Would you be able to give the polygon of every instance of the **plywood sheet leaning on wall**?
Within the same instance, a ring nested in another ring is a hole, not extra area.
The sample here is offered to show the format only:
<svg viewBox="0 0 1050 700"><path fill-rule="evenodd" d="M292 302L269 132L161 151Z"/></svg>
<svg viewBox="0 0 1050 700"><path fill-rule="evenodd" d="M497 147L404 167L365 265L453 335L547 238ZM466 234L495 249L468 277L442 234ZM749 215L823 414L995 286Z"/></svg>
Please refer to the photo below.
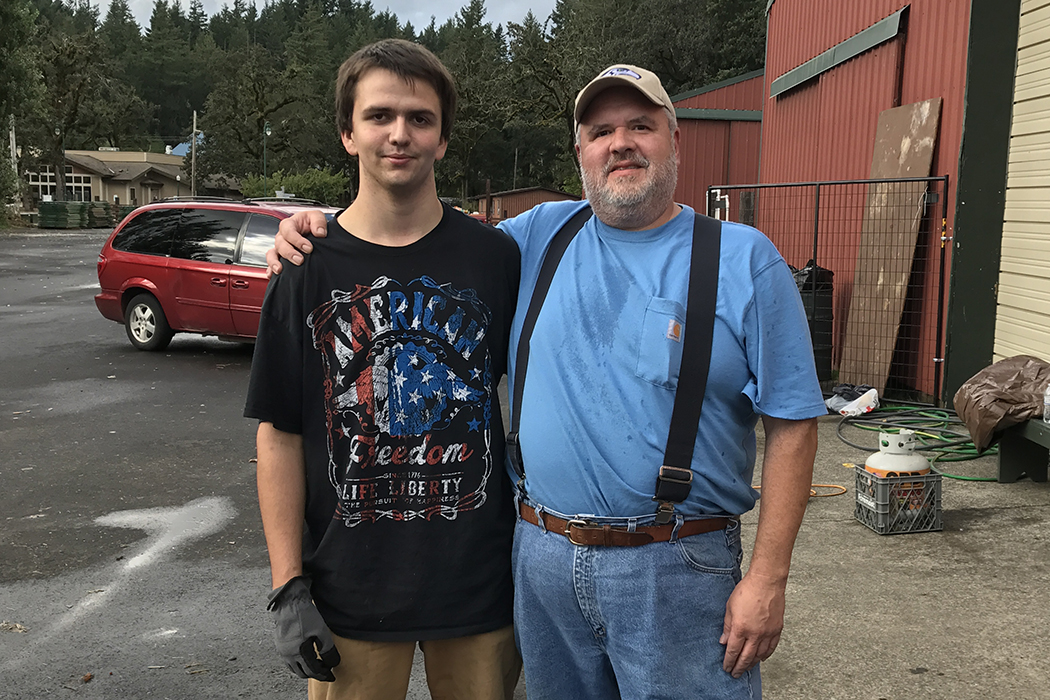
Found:
<svg viewBox="0 0 1050 700"><path fill-rule="evenodd" d="M839 382L872 385L883 395L896 344L919 232L927 183L897 183L873 183L869 185L839 375ZM879 117L875 141L871 173L871 179L926 177L930 175L938 130L942 99L936 98L883 111Z"/></svg>

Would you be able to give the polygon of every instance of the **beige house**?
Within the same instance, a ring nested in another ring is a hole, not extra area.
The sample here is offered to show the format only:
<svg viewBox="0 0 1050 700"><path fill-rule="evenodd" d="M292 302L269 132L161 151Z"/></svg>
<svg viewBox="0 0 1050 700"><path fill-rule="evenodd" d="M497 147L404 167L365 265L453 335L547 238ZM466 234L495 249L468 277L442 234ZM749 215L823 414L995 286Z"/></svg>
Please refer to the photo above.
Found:
<svg viewBox="0 0 1050 700"><path fill-rule="evenodd" d="M1050 35L1050 3L1040 0L1022 0L1020 17L1005 207L995 329L994 360L1027 353L1050 361L1050 51L1046 42Z"/></svg>
<svg viewBox="0 0 1050 700"><path fill-rule="evenodd" d="M65 156L67 199L74 201L105 201L122 205L142 205L164 198L190 195L190 176L183 168L184 157L159 153L111 150L86 151L82 150L66 150ZM26 173L32 205L55 195L55 174L52 166L42 166L39 171ZM228 195L229 191L212 192L209 185L206 193Z"/></svg>

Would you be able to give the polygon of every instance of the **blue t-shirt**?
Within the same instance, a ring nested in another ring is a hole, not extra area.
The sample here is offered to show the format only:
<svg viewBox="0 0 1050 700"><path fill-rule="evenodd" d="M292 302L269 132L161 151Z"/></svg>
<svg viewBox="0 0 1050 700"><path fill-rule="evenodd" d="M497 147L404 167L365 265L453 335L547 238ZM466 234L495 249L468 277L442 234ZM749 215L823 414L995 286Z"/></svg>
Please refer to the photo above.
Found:
<svg viewBox="0 0 1050 700"><path fill-rule="evenodd" d="M549 509L569 515L642 516L656 512L652 496L664 453L681 362L694 212L685 208L661 228L632 232L614 229L592 217L570 244L557 270L532 335L527 376L521 410L520 437L528 497ZM711 366L692 464L694 475L690 496L677 510L687 516L740 514L753 508L758 495L751 486L755 457L755 426L759 415L800 421L826 413L814 366L809 331L799 293L787 265L771 242L759 231L737 223L722 224L718 293ZM521 285L511 331L509 381L513 387L517 344L542 260L554 234L584 203L544 203L500 226L516 240L522 252Z"/></svg>

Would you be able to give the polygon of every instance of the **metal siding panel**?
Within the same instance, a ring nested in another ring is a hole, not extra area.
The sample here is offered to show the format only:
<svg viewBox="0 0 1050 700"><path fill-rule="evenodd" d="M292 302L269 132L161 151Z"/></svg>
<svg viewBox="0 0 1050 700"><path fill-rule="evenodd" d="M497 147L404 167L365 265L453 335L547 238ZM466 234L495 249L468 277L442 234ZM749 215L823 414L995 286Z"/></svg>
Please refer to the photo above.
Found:
<svg viewBox="0 0 1050 700"><path fill-rule="evenodd" d="M764 82L764 76L757 77L676 102L674 106L681 108L720 109L761 110L763 102Z"/></svg>
<svg viewBox="0 0 1050 700"><path fill-rule="evenodd" d="M1021 5L1021 10L1022 16L1027 13L1032 12L1044 7L1050 7L1050 0L1022 0Z"/></svg>
<svg viewBox="0 0 1050 700"><path fill-rule="evenodd" d="M900 55L900 41L895 41L879 47L822 76L821 83L822 96L819 128L821 141L819 167L820 179L858 179L870 177L873 150L879 115L884 110L893 106L895 96L897 67Z"/></svg>
<svg viewBox="0 0 1050 700"><path fill-rule="evenodd" d="M761 144L761 123L745 122L730 122L728 182L714 184L751 184L758 181Z"/></svg>
<svg viewBox="0 0 1050 700"><path fill-rule="evenodd" d="M1019 90L1044 82L1046 77L1043 71L1050 65L1050 43L1044 43L1036 46L1028 47L1019 53L1015 86ZM1017 99L1025 99L1024 95L1019 95Z"/></svg>
<svg viewBox="0 0 1050 700"><path fill-rule="evenodd" d="M1020 19L1018 36L1019 44L1019 50L1050 39L1050 2L1042 6L1029 9L1022 4L1022 11Z"/></svg>
<svg viewBox="0 0 1050 700"><path fill-rule="evenodd" d="M998 355L1029 354L1045 358L1050 357L1050 43L1050 2L1023 2L1020 21L1014 103L997 303L994 352Z"/></svg>
<svg viewBox="0 0 1050 700"><path fill-rule="evenodd" d="M706 210L706 191L709 186L723 184L728 170L728 156L730 127L733 122L684 120L678 124L681 132L681 140L679 145L680 163L675 199L679 203L686 204L702 212Z"/></svg>
<svg viewBox="0 0 1050 700"><path fill-rule="evenodd" d="M801 181L818 179L818 168L813 155L819 148L819 131L812 127L819 121L821 91L819 82L814 82L776 100L767 100L767 106L763 113L763 146L760 181L766 183Z"/></svg>
<svg viewBox="0 0 1050 700"><path fill-rule="evenodd" d="M1023 309L1001 306L997 319L995 346L1012 355L1021 354L1030 354L1044 359L1050 357L1050 326L1046 326L1046 315L1027 312Z"/></svg>
<svg viewBox="0 0 1050 700"><path fill-rule="evenodd" d="M907 33L823 74L819 79L775 98L768 98L768 88L763 93L762 155L760 181L764 183L868 177L870 170L874 135L879 111L892 107L896 76L896 56L903 42L903 68L901 74L901 104L908 104L934 97L943 97L939 138L931 175L957 175L965 91L970 3L959 0L866 0L862 2L840 2L829 0L778 0L769 13L766 76L769 82L908 5ZM935 348L936 327L924 327L922 344L932 354L940 354ZM933 363L919 377L924 390L932 391ZM947 206L949 235L953 231L954 197L949 190ZM939 290L931 287L925 291L923 304L935 304Z"/></svg>

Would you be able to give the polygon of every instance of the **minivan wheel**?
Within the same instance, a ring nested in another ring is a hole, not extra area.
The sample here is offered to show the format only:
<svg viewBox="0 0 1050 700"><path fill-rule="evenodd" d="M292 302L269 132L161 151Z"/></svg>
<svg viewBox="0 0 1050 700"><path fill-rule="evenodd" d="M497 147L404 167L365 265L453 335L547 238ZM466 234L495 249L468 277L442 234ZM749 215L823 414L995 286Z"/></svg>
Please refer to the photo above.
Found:
<svg viewBox="0 0 1050 700"><path fill-rule="evenodd" d="M174 334L167 322L160 304L155 297L145 292L134 297L127 306L125 314L125 325L128 337L132 345L137 349L145 351L157 351L162 350L168 346Z"/></svg>

